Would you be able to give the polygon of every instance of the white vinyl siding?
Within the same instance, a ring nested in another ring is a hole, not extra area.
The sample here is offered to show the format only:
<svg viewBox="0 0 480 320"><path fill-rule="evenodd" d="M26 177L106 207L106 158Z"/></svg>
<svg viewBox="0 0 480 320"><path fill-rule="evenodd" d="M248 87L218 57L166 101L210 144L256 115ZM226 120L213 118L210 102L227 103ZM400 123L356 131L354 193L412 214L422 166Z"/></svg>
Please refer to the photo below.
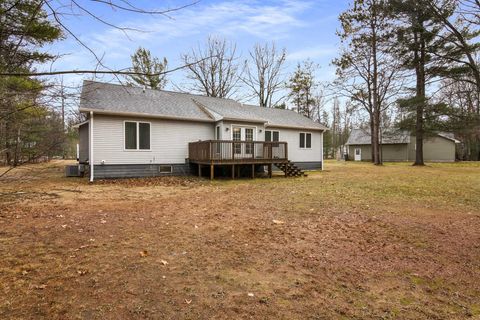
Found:
<svg viewBox="0 0 480 320"><path fill-rule="evenodd" d="M288 143L288 157L290 161L297 162L317 162L322 161L323 153L323 143L322 139L324 134L320 131L312 131L308 132L311 136L311 148L300 148L299 143L299 137L301 132L305 133L305 130L296 129L276 128L272 126L266 130L279 131L279 140Z"/></svg>
<svg viewBox="0 0 480 320"><path fill-rule="evenodd" d="M126 117L118 117L99 115L94 115L95 122L94 131L94 164L101 164L102 159L107 164L174 164L185 163L185 160L188 156L188 143L200 140L205 140L214 139L214 123L209 123L155 119L141 119ZM145 122L150 123L150 150L141 150L145 152L125 149L124 126L124 121L139 122Z"/></svg>

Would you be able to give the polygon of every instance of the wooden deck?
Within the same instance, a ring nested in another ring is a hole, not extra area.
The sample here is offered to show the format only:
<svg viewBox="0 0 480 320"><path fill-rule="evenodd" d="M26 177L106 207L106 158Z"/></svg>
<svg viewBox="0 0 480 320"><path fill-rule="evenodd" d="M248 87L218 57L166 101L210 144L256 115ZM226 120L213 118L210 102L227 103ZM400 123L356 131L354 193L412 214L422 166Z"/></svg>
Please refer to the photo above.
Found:
<svg viewBox="0 0 480 320"><path fill-rule="evenodd" d="M288 147L287 142L244 141L222 140L207 140L189 143L189 162L194 163L199 165L199 174L203 165L210 165L210 178L214 179L214 165L232 165L232 178L235 178L235 165L252 165L252 178L255 173L254 165L267 165L269 170L269 176L271 176L272 164L288 163Z"/></svg>

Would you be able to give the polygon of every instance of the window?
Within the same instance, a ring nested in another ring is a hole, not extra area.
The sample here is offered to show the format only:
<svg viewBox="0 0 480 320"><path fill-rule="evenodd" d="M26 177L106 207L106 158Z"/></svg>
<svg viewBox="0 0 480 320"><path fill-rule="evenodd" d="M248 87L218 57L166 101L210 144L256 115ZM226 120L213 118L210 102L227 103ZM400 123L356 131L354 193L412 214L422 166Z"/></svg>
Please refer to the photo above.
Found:
<svg viewBox="0 0 480 320"><path fill-rule="evenodd" d="M355 155L360 155L360 148L355 148Z"/></svg>
<svg viewBox="0 0 480 320"><path fill-rule="evenodd" d="M125 149L127 149L132 150L130 149L136 150L137 148L137 128L136 130L137 123L135 122L125 122Z"/></svg>
<svg viewBox="0 0 480 320"><path fill-rule="evenodd" d="M150 123L142 122L134 122L126 121L124 126L125 140L125 150L150 150Z"/></svg>
<svg viewBox="0 0 480 320"><path fill-rule="evenodd" d="M272 136L272 132L270 131L265 131L265 141L268 142L272 141L272 137L270 136Z"/></svg>
<svg viewBox="0 0 480 320"><path fill-rule="evenodd" d="M232 137L234 141L240 141L241 139L241 128L237 127L234 127ZM240 143L235 143L234 146L234 150L235 154L241 154L241 150L242 148Z"/></svg>
<svg viewBox="0 0 480 320"><path fill-rule="evenodd" d="M245 141L253 141L253 129L251 128L245 128ZM247 143L245 146L246 151L245 149L246 154L252 154L253 152L253 143Z"/></svg>
<svg viewBox="0 0 480 320"><path fill-rule="evenodd" d="M150 148L150 123L138 123L139 129L139 149L144 150L149 150Z"/></svg>
<svg viewBox="0 0 480 320"><path fill-rule="evenodd" d="M162 165L160 166L159 167L159 172L162 173L172 173L173 169L172 171L172 166L166 165Z"/></svg>
<svg viewBox="0 0 480 320"><path fill-rule="evenodd" d="M270 142L274 142L279 141L279 131L265 131L265 141Z"/></svg>
<svg viewBox="0 0 480 320"><path fill-rule="evenodd" d="M299 136L299 147L301 148L305 148L310 149L311 147L311 133L300 133Z"/></svg>
<svg viewBox="0 0 480 320"><path fill-rule="evenodd" d="M271 141L275 141L278 142L279 140L279 132L277 131L272 131L273 140Z"/></svg>

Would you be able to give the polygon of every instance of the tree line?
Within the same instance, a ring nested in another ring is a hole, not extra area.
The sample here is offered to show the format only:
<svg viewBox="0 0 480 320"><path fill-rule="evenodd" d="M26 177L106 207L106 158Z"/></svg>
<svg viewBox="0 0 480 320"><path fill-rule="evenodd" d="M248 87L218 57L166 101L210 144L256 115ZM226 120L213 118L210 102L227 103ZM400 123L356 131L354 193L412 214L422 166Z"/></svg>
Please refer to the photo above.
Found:
<svg viewBox="0 0 480 320"><path fill-rule="evenodd" d="M340 15L341 29L337 32L343 44L342 54L333 61L337 68L336 89L369 116L367 126L371 133L372 159L375 164L381 164L381 141L383 117L393 116L393 128L410 131L416 138L415 165L423 165L423 140L440 131L452 132L462 141L464 147L458 155L463 160L480 160L480 70L479 66L480 4L479 0L354 0L348 9Z"/></svg>
<svg viewBox="0 0 480 320"><path fill-rule="evenodd" d="M0 159L11 165L57 155L66 156L74 152L75 131L70 124L79 121L78 114L64 116L75 95L75 88L69 88L52 75L70 73L112 74L118 82L158 89L166 88L171 72L185 71L186 84L174 88L221 98L235 97L262 107L290 108L331 128L325 135L325 154L331 156L345 143L352 126L364 125L370 130L372 142L372 159L375 164L381 164L381 136L386 129L408 130L416 136L416 164L423 165L422 141L439 130L453 132L464 143L458 157L465 160L480 160L480 107L479 38L480 4L478 0L352 0L347 10L339 16L341 27L337 33L342 44L340 55L332 62L337 71L337 78L330 83L319 82L315 76L319 66L310 60L299 62L291 73L286 72L286 50L277 48L274 43L256 44L244 58L238 52L234 42L213 36L181 55L182 66L169 68L167 59L156 57L146 48L140 48L131 56L132 66L125 70L113 70L62 21L63 6L55 9L52 2L41 0L5 0L0 3ZM98 64L94 70L37 71L38 66L53 62L57 57L45 52L42 47L69 36L93 54ZM146 11L131 5L127 0L117 1L110 0L98 2L116 10L125 10L139 14L169 15L169 11ZM125 30L106 21L94 12L73 1L70 7L115 28Z"/></svg>

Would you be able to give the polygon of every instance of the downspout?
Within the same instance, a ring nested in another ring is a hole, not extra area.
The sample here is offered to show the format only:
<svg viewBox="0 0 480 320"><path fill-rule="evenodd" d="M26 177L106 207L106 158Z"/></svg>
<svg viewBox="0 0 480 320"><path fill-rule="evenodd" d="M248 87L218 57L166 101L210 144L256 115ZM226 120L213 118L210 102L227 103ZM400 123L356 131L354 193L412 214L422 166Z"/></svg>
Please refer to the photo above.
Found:
<svg viewBox="0 0 480 320"><path fill-rule="evenodd" d="M94 180L94 167L93 141L93 111L90 111L90 120L89 124L90 132L89 139L90 139L89 143L90 149L89 161L90 165L90 182L93 182Z"/></svg>
<svg viewBox="0 0 480 320"><path fill-rule="evenodd" d="M324 131L322 131L321 134L321 161L322 159L321 164L321 169L323 172L324 168L324 155L323 144L324 146L323 141Z"/></svg>

